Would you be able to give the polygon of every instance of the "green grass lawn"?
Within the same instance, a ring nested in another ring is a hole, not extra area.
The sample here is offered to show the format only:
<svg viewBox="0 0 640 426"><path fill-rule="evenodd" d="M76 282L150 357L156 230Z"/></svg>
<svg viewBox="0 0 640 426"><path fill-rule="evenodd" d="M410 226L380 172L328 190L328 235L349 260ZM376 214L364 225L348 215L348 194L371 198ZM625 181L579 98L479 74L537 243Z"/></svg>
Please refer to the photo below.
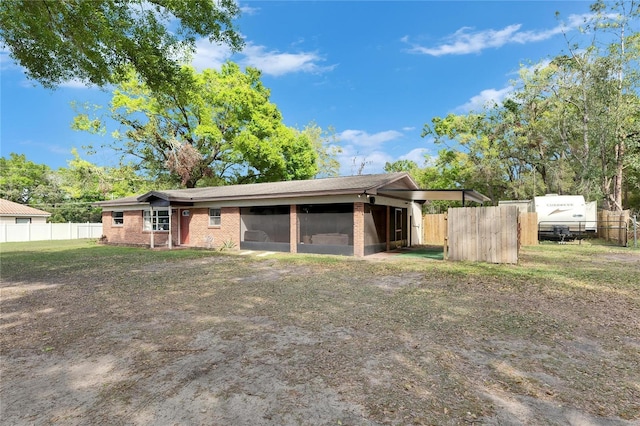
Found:
<svg viewBox="0 0 640 426"><path fill-rule="evenodd" d="M522 248L518 266L439 261L436 250L409 252L381 261L334 256L277 254L263 257L205 250L153 250L99 245L90 240L0 244L0 300L0 354L3 360L1 398L9 403L0 415L6 423L105 423L126 424L150 422L216 424L240 424L244 414L261 424L333 424L568 424L573 420L587 424L630 425L640 420L640 250L592 245L544 245Z"/></svg>

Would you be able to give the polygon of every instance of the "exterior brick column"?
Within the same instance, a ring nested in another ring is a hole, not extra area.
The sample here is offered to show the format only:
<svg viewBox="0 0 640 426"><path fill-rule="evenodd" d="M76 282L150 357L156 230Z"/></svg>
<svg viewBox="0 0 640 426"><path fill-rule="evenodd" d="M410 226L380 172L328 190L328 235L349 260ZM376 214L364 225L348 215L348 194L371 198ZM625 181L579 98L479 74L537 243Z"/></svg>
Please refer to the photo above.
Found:
<svg viewBox="0 0 640 426"><path fill-rule="evenodd" d="M222 207L221 212L220 243L216 245L220 246L225 242L229 241L234 243L238 249L240 245L240 207Z"/></svg>
<svg viewBox="0 0 640 426"><path fill-rule="evenodd" d="M297 245L299 240L300 240L298 235L297 206L295 205L290 205L290 253L297 253Z"/></svg>
<svg viewBox="0 0 640 426"><path fill-rule="evenodd" d="M364 255L364 203L360 202L356 202L354 205L354 217L353 215L354 231L353 241L354 247L354 257L363 257Z"/></svg>

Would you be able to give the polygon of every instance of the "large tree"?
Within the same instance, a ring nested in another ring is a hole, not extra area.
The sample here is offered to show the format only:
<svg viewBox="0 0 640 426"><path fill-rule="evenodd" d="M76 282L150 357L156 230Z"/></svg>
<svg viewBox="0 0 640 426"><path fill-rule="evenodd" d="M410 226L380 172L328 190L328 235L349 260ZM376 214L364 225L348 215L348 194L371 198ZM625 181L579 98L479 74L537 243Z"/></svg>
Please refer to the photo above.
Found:
<svg viewBox="0 0 640 426"><path fill-rule="evenodd" d="M640 109L638 60L640 56L640 35L631 29L631 23L637 23L640 15L637 2L597 3L592 5L593 14L585 23L584 31L592 36L587 46L569 44L568 51L543 64L523 68L510 96L504 103L464 114L433 118L430 125L425 125L423 136L433 136L436 142L447 145L437 162L449 165L448 172L456 171L456 180L468 186L484 190L493 200L515 198L525 199L545 192L581 194L591 200L600 200L605 209L618 210L629 207L635 193L639 192L637 183L640 172Z"/></svg>
<svg viewBox="0 0 640 426"><path fill-rule="evenodd" d="M133 67L149 86L156 88L174 82L179 70L178 60L194 51L196 38L201 37L230 46L234 51L242 48L242 40L233 27L233 19L239 15L238 3L234 0L194 0L190 1L170 0L3 0L0 4L0 40L17 62L25 68L28 77L51 89L66 81L74 79L102 86L118 81L126 68Z"/></svg>
<svg viewBox="0 0 640 426"><path fill-rule="evenodd" d="M638 95L638 86L640 82L640 74L638 70L640 55L640 35L637 27L640 16L640 4L635 0L625 0L610 2L599 0L591 5L592 16L585 24L584 30L589 32L592 36L588 45L569 44L567 61L574 72L580 76L581 84L572 89L580 91L582 122L582 139L584 147L589 149L599 161L598 175L605 208L612 210L623 210L623 189L628 176L634 176L639 162L637 146L640 142L640 124L637 119L640 102Z"/></svg>
<svg viewBox="0 0 640 426"><path fill-rule="evenodd" d="M171 88L154 92L131 71L114 92L109 115L120 127L113 135L116 141L110 146L120 152L124 159L137 159L137 164L157 181L190 188L199 185L211 185L304 179L315 176L318 171L316 150L308 135L284 125L279 110L269 99L270 91L261 83L259 70L249 67L243 73L237 64L228 62L219 70L208 69L198 73L190 67L182 67L180 80ZM76 116L75 128L100 132L104 130L103 123L85 114Z"/></svg>
<svg viewBox="0 0 640 426"><path fill-rule="evenodd" d="M125 165L120 167L101 167L81 158L76 150L72 150L73 159L68 162L68 166L54 171L44 164L38 164L28 160L24 154L11 153L8 158L0 157L0 198L32 206L53 213L49 220L53 222L93 222L100 221L100 209L91 208L92 203L100 200L130 196L150 190L154 186L134 171L133 167Z"/></svg>
<svg viewBox="0 0 640 426"><path fill-rule="evenodd" d="M317 177L334 177L339 175L340 164L336 157L342 152L342 148L338 145L338 139L333 128L329 128L329 130L325 131L315 123L312 122L304 128L302 132L311 142L317 155L316 161L318 169Z"/></svg>
<svg viewBox="0 0 640 426"><path fill-rule="evenodd" d="M0 198L23 204L38 203L47 199L57 192L57 187L53 176L53 172L46 164L37 164L27 159L24 154L10 153L8 158L0 157Z"/></svg>

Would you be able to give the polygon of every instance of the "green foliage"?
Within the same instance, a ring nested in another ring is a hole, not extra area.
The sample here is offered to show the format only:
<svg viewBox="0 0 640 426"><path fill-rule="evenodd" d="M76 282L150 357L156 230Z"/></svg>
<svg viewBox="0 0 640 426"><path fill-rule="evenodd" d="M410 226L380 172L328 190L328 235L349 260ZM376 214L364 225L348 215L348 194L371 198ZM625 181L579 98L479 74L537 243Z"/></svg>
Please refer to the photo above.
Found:
<svg viewBox="0 0 640 426"><path fill-rule="evenodd" d="M249 67L243 73L235 63L226 63L220 71L209 69L197 74L191 67L182 67L179 84L161 91L154 91L144 84L134 72L130 72L113 93L110 115L121 127L112 134L116 141L111 146L126 159L137 158L137 166L155 180L171 186L181 185L190 188L197 186L301 179L312 178L318 171L317 158L319 149L307 133L286 127L276 106L269 101L270 91L261 84L259 71ZM80 115L74 124L75 129L90 131L102 127L96 125L94 119Z"/></svg>
<svg viewBox="0 0 640 426"><path fill-rule="evenodd" d="M446 147L434 162L424 170L425 182L454 185L479 190L496 202L500 199L527 199L544 193L581 194L590 200L601 200L603 207L613 210L634 207L634 195L640 192L638 181L640 174L640 109L638 61L640 57L640 36L629 27L639 16L637 5L627 10L624 2L608 3L599 2L593 5L594 14L583 29L592 35L591 44L585 48L569 45L569 53L559 55L547 64L521 68L520 76L509 98L501 105L486 106L483 110L461 115L450 114L444 118L436 117L423 129L423 136L433 137L435 142ZM612 42L603 46L600 42L602 31L614 33L613 39L608 33L603 39ZM623 200L623 188L627 188L627 195Z"/></svg>
<svg viewBox="0 0 640 426"><path fill-rule="evenodd" d="M171 86L179 75L178 61L194 53L196 37L201 37L230 46L234 50L239 50L243 44L231 21L239 15L238 3L231 0L212 1L208 0L179 1L175 0L124 1L112 0L71 1L5 0L0 3L0 38L14 59L26 69L27 76L49 88L53 88L66 81L74 79L102 86L118 82L128 68L133 67L148 85L155 88ZM169 22L178 24L176 28L167 28Z"/></svg>
<svg viewBox="0 0 640 426"><path fill-rule="evenodd" d="M236 244L234 241L230 240L225 240L219 250L221 251L225 251L232 250L236 248Z"/></svg>
<svg viewBox="0 0 640 426"><path fill-rule="evenodd" d="M342 152L342 148L338 145L338 141L333 128L329 128L325 133L316 123L311 123L301 131L308 137L312 144L317 155L316 161L318 169L317 177L330 177L339 175L340 164L337 159L336 156Z"/></svg>
<svg viewBox="0 0 640 426"><path fill-rule="evenodd" d="M0 197L53 213L49 220L54 223L73 222L101 222L101 209L91 207L93 202L107 199L125 197L151 190L152 185L137 174L131 166L111 167L99 167L81 158L76 150L72 150L74 158L68 162L68 167L52 171L48 166L34 163L26 159L25 155L11 153L9 158L0 157Z"/></svg>
<svg viewBox="0 0 640 426"><path fill-rule="evenodd" d="M52 177L52 172L50 168L43 164L37 164L28 160L24 154L10 153L9 158L0 157L0 198L6 199L15 202L25 204L36 202L40 202L50 196L55 186Z"/></svg>
<svg viewBox="0 0 640 426"><path fill-rule="evenodd" d="M410 174L414 173L418 169L418 165L414 161L410 160L399 160L392 163L386 162L384 168L385 172L389 173L400 172L406 172Z"/></svg>

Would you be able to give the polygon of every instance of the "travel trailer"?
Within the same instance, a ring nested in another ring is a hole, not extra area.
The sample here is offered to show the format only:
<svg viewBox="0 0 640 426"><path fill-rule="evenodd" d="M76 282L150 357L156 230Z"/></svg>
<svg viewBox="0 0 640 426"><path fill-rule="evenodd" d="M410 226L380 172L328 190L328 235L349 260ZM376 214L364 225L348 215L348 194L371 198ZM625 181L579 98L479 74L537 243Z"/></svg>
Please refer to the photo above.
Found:
<svg viewBox="0 0 640 426"><path fill-rule="evenodd" d="M548 194L544 196L534 197L531 204L532 210L538 214L538 227L539 239L574 239L585 235L588 233L595 233L597 229L597 206L596 202L587 203L582 195L566 195Z"/></svg>
<svg viewBox="0 0 640 426"><path fill-rule="evenodd" d="M498 205L515 205L523 212L537 212L538 230L538 239L543 240L558 240L563 241L583 238L597 231L597 202L586 202L582 195L569 195L547 194L548 195L534 197L533 200L522 200L500 201Z"/></svg>

